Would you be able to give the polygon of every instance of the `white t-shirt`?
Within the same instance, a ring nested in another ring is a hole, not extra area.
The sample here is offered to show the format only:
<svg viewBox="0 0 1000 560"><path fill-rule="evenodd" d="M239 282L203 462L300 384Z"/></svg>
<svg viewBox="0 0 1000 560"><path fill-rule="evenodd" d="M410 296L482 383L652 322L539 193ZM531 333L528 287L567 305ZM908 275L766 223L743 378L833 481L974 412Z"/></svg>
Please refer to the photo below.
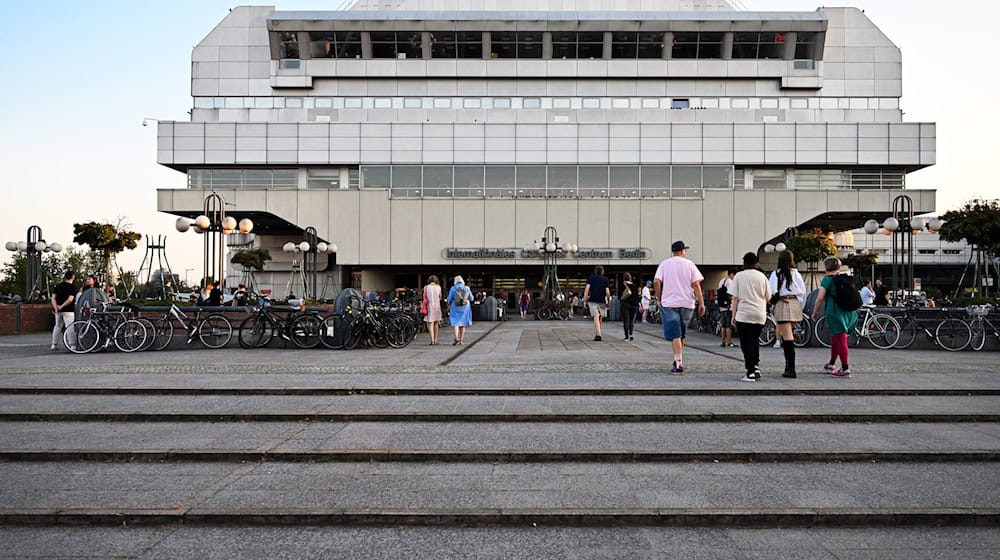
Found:
<svg viewBox="0 0 1000 560"><path fill-rule="evenodd" d="M805 305L806 289L802 276L797 269L790 269L792 282L790 287L782 280L779 291L778 282L777 271L773 271L769 278L769 286L772 294L777 293L782 296L791 295L795 295L801 305Z"/></svg>
<svg viewBox="0 0 1000 560"><path fill-rule="evenodd" d="M641 291L641 300L642 305L648 306L651 301L651 293L649 287L644 285Z"/></svg>
<svg viewBox="0 0 1000 560"><path fill-rule="evenodd" d="M738 298L739 302L734 302L736 306L735 321L747 323L762 324L766 323L767 304L771 294L768 279L760 270L743 270L735 275L730 292L734 298Z"/></svg>
<svg viewBox="0 0 1000 560"><path fill-rule="evenodd" d="M696 282L701 282L704 278L694 263L689 259L678 256L674 256L661 262L654 277L662 282L661 306L665 308L684 308L693 309L695 305L695 299L692 285Z"/></svg>

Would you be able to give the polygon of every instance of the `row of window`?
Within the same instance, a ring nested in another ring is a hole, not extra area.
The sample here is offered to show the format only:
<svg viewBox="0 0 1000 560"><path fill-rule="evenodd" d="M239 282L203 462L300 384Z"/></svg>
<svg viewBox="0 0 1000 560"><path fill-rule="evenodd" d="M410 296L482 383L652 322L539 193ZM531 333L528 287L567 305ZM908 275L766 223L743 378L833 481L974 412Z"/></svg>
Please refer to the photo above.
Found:
<svg viewBox="0 0 1000 560"><path fill-rule="evenodd" d="M483 31L437 31L427 33L430 58L436 59L511 59L543 59L544 35L542 31L489 31L489 56L484 56ZM607 53L603 31L573 32L555 31L551 33L551 59L659 59L664 57L665 36L664 32L612 32ZM783 59L786 51L786 32L734 32L730 49L725 47L725 32L677 32L672 35L669 56L678 59ZM424 57L425 31L370 31L371 58L420 59ZM346 32L310 32L307 49L311 58L362 58L362 31ZM794 48L794 59L816 60L818 51L818 33L798 32ZM281 59L299 59L301 55L297 32L284 32L279 35Z"/></svg>
<svg viewBox="0 0 1000 560"><path fill-rule="evenodd" d="M891 97L879 98L847 98L765 97L761 98L733 97L670 98L652 97L194 97L194 108L199 109L403 109L638 109L837 109L863 110L872 109L899 110L899 99Z"/></svg>

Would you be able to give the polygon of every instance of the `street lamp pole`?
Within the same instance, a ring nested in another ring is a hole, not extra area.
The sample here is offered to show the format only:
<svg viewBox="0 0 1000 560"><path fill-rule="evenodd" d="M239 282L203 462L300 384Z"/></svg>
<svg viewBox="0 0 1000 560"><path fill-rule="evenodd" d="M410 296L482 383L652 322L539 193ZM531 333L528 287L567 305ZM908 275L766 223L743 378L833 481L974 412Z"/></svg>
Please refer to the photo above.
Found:
<svg viewBox="0 0 1000 560"><path fill-rule="evenodd" d="M549 299L550 294L556 294L560 290L557 272L557 261L565 255L576 252L579 248L574 244L562 243L554 226L546 226L540 243L536 242L529 243L524 249L527 254L537 253L543 257L543 290L541 298L543 302Z"/></svg>
<svg viewBox="0 0 1000 560"><path fill-rule="evenodd" d="M41 228L35 224L27 229L25 241L8 241L5 245L7 250L13 252L24 252L26 257L25 280L25 288L24 297L26 301L31 300L35 289L44 284L48 291L48 280L45 276L41 266L41 255L46 252L60 252L63 248L61 244L54 242L50 244L44 240Z"/></svg>
<svg viewBox="0 0 1000 560"><path fill-rule="evenodd" d="M193 220L182 217L177 220L175 226L178 231L182 233L187 231L193 226L196 233L205 234L204 242L203 265L204 279L212 278L221 285L225 282L225 268L226 236L238 231L243 234L249 234L253 229L253 222L246 217L237 223L236 219L226 215L226 204L222 196L212 191L204 200L203 213Z"/></svg>

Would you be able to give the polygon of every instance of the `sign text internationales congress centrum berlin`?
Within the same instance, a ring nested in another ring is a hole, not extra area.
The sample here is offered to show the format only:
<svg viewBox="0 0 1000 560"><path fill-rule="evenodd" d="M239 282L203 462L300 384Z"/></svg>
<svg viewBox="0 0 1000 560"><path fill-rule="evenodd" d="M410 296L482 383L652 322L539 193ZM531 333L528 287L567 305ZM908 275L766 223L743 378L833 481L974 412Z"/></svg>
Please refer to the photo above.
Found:
<svg viewBox="0 0 1000 560"><path fill-rule="evenodd" d="M444 259L495 259L502 260L525 259L539 259L545 257L544 253L513 248L445 248L443 252ZM558 253L557 258L616 260L614 259L643 260L650 258L651 250L643 248L614 248L592 249L582 248L574 253Z"/></svg>

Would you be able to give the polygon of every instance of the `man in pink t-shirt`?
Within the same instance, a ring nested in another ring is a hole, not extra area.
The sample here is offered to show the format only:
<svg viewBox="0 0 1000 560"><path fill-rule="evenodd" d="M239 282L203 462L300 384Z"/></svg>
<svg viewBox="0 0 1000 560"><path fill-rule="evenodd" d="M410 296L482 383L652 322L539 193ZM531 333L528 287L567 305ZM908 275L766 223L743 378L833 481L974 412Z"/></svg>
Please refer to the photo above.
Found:
<svg viewBox="0 0 1000 560"><path fill-rule="evenodd" d="M656 297L660 304L664 338L671 342L674 356L674 362L670 372L675 375L682 375L684 370L682 356L686 328L692 317L696 301L699 315L704 317L705 307L701 283L704 278L694 263L685 257L688 248L683 241L675 241L671 247L673 256L661 262L654 277L654 289Z"/></svg>

